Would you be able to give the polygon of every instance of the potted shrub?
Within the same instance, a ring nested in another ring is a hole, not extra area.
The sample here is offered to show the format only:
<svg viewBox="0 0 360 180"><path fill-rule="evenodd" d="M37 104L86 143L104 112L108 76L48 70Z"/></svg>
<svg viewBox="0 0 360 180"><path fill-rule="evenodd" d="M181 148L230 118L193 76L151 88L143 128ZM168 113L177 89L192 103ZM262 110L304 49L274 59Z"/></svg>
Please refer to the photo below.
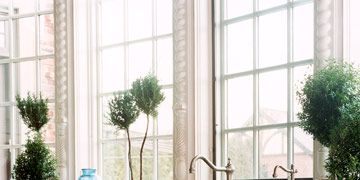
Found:
<svg viewBox="0 0 360 180"><path fill-rule="evenodd" d="M329 155L326 161L326 169L330 174L330 178L347 179L360 179L360 95L360 80L359 71L350 64L346 63L338 63L331 61L328 65L311 76L307 77L303 88L301 92L297 92L303 111L298 114L300 120L300 125L306 132L310 134L323 145L329 148Z"/></svg>
<svg viewBox="0 0 360 180"><path fill-rule="evenodd" d="M12 176L14 179L21 180L37 179L38 180L51 180L58 179L58 175L56 172L56 161L54 157L48 147L44 144L40 130L49 121L48 112L48 100L42 98L41 93L37 98L37 96L28 94L27 98L22 99L19 95L16 96L16 100L19 113L23 120L25 125L33 132L33 137L28 137L27 141L25 145L25 150L19 154L16 160L13 170Z"/></svg>
<svg viewBox="0 0 360 180"><path fill-rule="evenodd" d="M163 100L165 99L164 95L161 91L161 88L158 83L158 79L153 75L148 75L143 78L137 79L134 83L133 81L132 87L130 90L131 93L134 98L136 104L140 111L145 114L147 119L146 124L146 129L144 137L141 145L140 152L140 180L142 180L143 151L144 147L147 137L150 118L151 117L155 118L157 116L158 112L158 107Z"/></svg>
<svg viewBox="0 0 360 180"><path fill-rule="evenodd" d="M347 121L341 122L339 126L332 132L331 136L332 142L329 149L329 156L326 162L326 168L330 175L331 179L337 179L356 180L360 179L360 120L359 111L355 119L350 119Z"/></svg>
<svg viewBox="0 0 360 180"><path fill-rule="evenodd" d="M329 147L331 143L330 135L332 130L339 125L340 122L343 115L350 113L348 108L358 101L359 97L359 83L360 85L359 72L350 64L344 63L340 64L333 61L330 61L328 65L314 74L307 77L303 88L301 92L297 92L302 108L302 112L298 113L298 116L300 120L300 125L306 132L310 134L324 146Z"/></svg>
<svg viewBox="0 0 360 180"><path fill-rule="evenodd" d="M127 136L128 142L128 160L130 172L130 176L131 180L133 180L134 176L133 175L132 165L131 154L131 143L129 129L130 125L136 120L139 115L140 112L134 100L134 97L128 92L123 93L125 94L119 95L114 95L113 99L110 100L109 105L109 111L108 118L110 122L111 125L115 126L119 129L121 130L125 130Z"/></svg>

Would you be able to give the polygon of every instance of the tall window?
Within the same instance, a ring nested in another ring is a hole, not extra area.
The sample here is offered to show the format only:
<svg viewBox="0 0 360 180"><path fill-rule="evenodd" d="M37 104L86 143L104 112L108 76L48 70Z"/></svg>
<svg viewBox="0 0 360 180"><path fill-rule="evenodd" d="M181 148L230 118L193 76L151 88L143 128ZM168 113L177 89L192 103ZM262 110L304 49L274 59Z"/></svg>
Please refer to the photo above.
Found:
<svg viewBox="0 0 360 180"><path fill-rule="evenodd" d="M359 49L360 45L360 22L356 20L356 17L359 17L360 13L359 10L360 6L360 2L355 0L346 0L348 1L344 1L344 15L345 13L344 19L345 23L344 34L345 35L344 42L345 58L346 56L349 60L357 65L360 65L360 53L358 49Z"/></svg>
<svg viewBox="0 0 360 180"><path fill-rule="evenodd" d="M302 87L301 81L304 80L306 74L312 74L313 54L314 1L308 0L218 0L219 7L217 7L220 22L216 24L219 30L220 56L219 63L221 100L217 105L221 107L222 137L222 160L224 165L227 157L231 158L236 168L235 177L239 179L254 178L271 178L274 165L281 165L289 167L293 163L298 170L297 177L312 177L313 165L313 143L312 138L302 131L297 125L297 113L300 109L296 96L296 91ZM287 177L286 173L279 173L279 177Z"/></svg>
<svg viewBox="0 0 360 180"><path fill-rule="evenodd" d="M139 77L143 77L149 73L155 74L161 82L165 96L165 101L160 105L158 118L152 120L149 129L150 138L147 139L144 150L144 162L143 167L144 179L172 179L172 91L172 58L172 0L98 0L98 4L97 8L98 14L97 28L99 37L97 52L98 56L97 60L98 84L98 99L99 103L98 114L100 138L101 138L99 147L102 179L129 179L127 156L127 148L126 137L123 131L118 131L113 127L107 125L106 113L108 113L108 101L114 93L121 93L125 90L131 88L132 82ZM145 131L146 117L142 114L130 128L130 133L132 141L132 149L133 167L135 179L139 177L139 153L142 140Z"/></svg>
<svg viewBox="0 0 360 180"><path fill-rule="evenodd" d="M54 73L54 49L53 42L54 38L53 19L53 5L52 0L2 0L0 3L0 179L10 179L11 173L10 173L15 161L16 156L19 154L25 141L28 130L22 122L15 105L15 95L18 94L22 96L26 96L28 92L32 94L38 94L41 92L43 96L49 98L50 103L49 105L51 121L43 131L45 140L50 146L54 146L55 139L54 110L54 96L55 92Z"/></svg>

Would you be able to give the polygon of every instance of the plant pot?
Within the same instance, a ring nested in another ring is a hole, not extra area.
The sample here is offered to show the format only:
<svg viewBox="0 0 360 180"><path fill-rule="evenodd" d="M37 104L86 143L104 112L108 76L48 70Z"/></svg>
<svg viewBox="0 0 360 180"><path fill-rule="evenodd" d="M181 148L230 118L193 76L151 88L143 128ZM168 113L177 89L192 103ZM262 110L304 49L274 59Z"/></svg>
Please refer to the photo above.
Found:
<svg viewBox="0 0 360 180"><path fill-rule="evenodd" d="M82 170L82 174L79 178L78 180L100 180L100 178L95 174L96 170L96 169L89 168L85 168L83 169Z"/></svg>

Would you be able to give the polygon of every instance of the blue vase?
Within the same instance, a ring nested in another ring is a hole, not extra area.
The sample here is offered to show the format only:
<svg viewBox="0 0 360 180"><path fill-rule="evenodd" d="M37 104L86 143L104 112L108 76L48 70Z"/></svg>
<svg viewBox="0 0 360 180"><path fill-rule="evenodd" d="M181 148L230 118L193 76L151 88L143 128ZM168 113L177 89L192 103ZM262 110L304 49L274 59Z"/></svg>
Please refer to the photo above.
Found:
<svg viewBox="0 0 360 180"><path fill-rule="evenodd" d="M82 174L79 178L78 180L99 180L96 175L96 173L95 175L96 169L86 168L87 169L82 169Z"/></svg>

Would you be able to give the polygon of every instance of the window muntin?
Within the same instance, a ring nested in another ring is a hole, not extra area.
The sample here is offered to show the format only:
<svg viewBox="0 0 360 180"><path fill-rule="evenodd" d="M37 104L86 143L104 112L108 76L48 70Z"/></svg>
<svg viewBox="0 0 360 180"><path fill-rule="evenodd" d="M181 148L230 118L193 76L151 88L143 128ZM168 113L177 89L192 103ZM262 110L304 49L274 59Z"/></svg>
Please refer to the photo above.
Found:
<svg viewBox="0 0 360 180"><path fill-rule="evenodd" d="M149 73L153 73L157 76L165 94L165 101L160 105L158 117L150 121L147 141L144 150L144 158L143 171L144 179L172 179L173 175L172 154L172 88L173 57L172 46L172 0L155 0L151 1L145 0L97 0L99 16L97 23L99 39L98 46L97 70L98 74L98 98L99 103L98 116L100 136L99 155L99 168L103 179L112 179L115 177L123 179L129 179L127 157L127 140L125 134L121 131L116 132L114 127L107 125L107 120L105 116L108 112L108 102L114 93L120 93L129 88L134 80ZM133 167L135 178L138 176L139 156L139 152L142 140L145 130L146 117L141 114L134 124L131 125L130 130L132 141L132 149Z"/></svg>
<svg viewBox="0 0 360 180"><path fill-rule="evenodd" d="M39 94L41 92L45 97L49 98L49 115L51 120L43 130L45 141L52 149L55 144L55 112L54 97L55 91L54 72L55 68L54 59L53 41L54 37L54 22L52 8L52 0L40 0L36 1L32 0L27 1L19 0L5 0L0 2L0 179L10 179L10 173L15 161L16 157L20 152L21 147L25 142L27 129L22 122L15 105L15 95L19 94L23 96L27 95L27 92Z"/></svg>
<svg viewBox="0 0 360 180"><path fill-rule="evenodd" d="M220 58L219 63L221 97L218 105L221 109L222 129L222 163L224 164L227 157L232 158L236 169L235 178L243 179L250 178L271 178L273 167L278 164L289 166L293 162L299 171L296 177L312 177L312 141L311 137L298 128L296 123L297 119L296 114L300 109L296 96L296 91L302 87L300 81L304 80L304 74L312 74L313 54L313 30L314 26L313 15L314 7L312 1L302 0L297 1L275 0L271 1L263 0L245 1L219 0L220 7L216 7L220 13L220 23L218 24L220 37L219 46ZM288 177L283 172L279 177Z"/></svg>

